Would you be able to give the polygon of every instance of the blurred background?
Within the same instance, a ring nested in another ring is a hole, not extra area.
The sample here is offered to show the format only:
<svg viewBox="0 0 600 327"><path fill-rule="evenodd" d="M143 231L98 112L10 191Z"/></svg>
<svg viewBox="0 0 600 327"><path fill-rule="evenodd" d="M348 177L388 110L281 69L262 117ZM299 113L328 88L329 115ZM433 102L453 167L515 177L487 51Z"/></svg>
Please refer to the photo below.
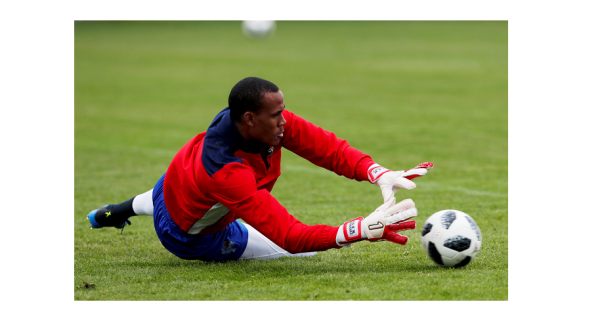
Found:
<svg viewBox="0 0 600 327"><path fill-rule="evenodd" d="M205 130L217 112L227 106L228 93L236 82L247 76L257 76L275 82L284 93L287 108L345 139L352 145L370 154L379 163L390 167L407 169L422 161L432 161L460 184L484 192L506 193L508 123L507 22L313 22L291 21L277 22L275 34L266 39L250 39L243 34L240 21L198 22L75 22L75 132L76 182L81 173L98 173L110 167L119 167L113 174L127 176L127 182L140 185L141 190L153 187L153 181L136 180L136 175L148 171L160 176L177 150L194 135ZM478 182L493 177L503 177L504 185L484 185ZM460 173L476 162L479 168L467 175ZM93 160L86 160L88 150Z"/></svg>

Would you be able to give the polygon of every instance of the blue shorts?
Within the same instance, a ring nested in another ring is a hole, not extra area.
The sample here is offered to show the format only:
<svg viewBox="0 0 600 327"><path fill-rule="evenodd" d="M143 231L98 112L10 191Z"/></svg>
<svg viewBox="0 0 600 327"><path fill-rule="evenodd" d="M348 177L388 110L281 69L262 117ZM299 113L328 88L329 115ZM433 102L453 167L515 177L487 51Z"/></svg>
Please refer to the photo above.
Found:
<svg viewBox="0 0 600 327"><path fill-rule="evenodd" d="M246 248L248 241L248 231L246 227L237 220L231 223L223 230L214 234L204 235L194 235L184 232L178 225L173 222L164 202L163 185L165 174L158 181L153 190L154 220L154 224L156 232L161 242L166 249L178 257L184 259L191 260L218 261L235 260L239 259Z"/></svg>

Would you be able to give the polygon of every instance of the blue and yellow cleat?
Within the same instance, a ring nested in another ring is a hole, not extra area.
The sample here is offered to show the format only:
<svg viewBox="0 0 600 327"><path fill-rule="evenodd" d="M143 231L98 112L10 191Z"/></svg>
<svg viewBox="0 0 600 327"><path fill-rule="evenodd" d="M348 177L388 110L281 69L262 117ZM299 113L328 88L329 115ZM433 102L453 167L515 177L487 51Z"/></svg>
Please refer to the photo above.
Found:
<svg viewBox="0 0 600 327"><path fill-rule="evenodd" d="M127 224L132 225L128 218L123 219L119 219L113 216L111 211L108 207L108 205L106 205L101 208L93 210L87 215L87 219L89 220L91 225L90 229L97 229L105 227L113 227L117 229L123 229Z"/></svg>
<svg viewBox="0 0 600 327"><path fill-rule="evenodd" d="M96 222L95 217L95 216L98 211L98 209L94 209L96 210L92 210L87 216L87 220L88 219L91 225L90 229L93 229L102 228L103 226Z"/></svg>

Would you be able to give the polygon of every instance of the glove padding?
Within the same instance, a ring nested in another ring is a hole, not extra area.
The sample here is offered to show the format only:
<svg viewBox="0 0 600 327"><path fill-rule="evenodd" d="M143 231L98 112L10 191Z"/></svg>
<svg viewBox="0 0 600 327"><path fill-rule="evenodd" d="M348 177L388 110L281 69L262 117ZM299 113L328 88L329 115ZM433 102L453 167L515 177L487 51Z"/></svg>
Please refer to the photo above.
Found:
<svg viewBox="0 0 600 327"><path fill-rule="evenodd" d="M417 185L412 180L413 178L424 176L429 169L433 168L433 163L425 162L418 165L414 168L406 171L393 171L376 164L371 165L368 170L368 177L370 182L378 185L381 189L384 200L384 203L391 199L399 188L410 190L414 189Z"/></svg>
<svg viewBox="0 0 600 327"><path fill-rule="evenodd" d="M418 215L414 202L410 199L406 199L396 204L396 197L392 198L379 207L366 218L360 217L346 223L339 228L336 239L337 244L341 246L348 246L354 242L363 240L376 241L382 241L386 240L398 244L403 245L407 243L408 237L397 234L397 232L410 229L415 229L416 225L415 221L405 221Z"/></svg>

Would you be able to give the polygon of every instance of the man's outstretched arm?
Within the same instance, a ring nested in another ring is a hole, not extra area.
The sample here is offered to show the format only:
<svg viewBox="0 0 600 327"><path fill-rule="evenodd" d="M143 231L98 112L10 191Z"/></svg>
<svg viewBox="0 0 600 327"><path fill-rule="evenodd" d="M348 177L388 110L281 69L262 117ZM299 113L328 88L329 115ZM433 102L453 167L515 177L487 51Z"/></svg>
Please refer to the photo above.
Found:
<svg viewBox="0 0 600 327"><path fill-rule="evenodd" d="M315 125L299 116L291 112L284 110L283 114L287 122L284 126L285 131L282 141L282 146L302 157L314 164L334 172L339 175L359 181L368 180L367 170L374 162L370 156L349 145L347 141L337 137L334 133L327 131L320 127Z"/></svg>
<svg viewBox="0 0 600 327"><path fill-rule="evenodd" d="M424 176L429 169L433 168L433 164L428 162L423 163L407 171L403 170L395 171L385 168L375 163L370 156L349 145L347 141L339 138L333 133L325 130L288 111L283 111L287 124L283 126L286 130L282 143L284 147L315 164L351 179L359 181L367 180L380 187L385 203L391 198L399 188L410 190L416 186L411 180L417 177Z"/></svg>
<svg viewBox="0 0 600 327"><path fill-rule="evenodd" d="M280 247L291 253L295 253L326 250L341 247L335 242L338 228L324 225L306 225L295 218L265 189L258 190L254 174L249 167L238 163L229 164L213 175L214 183L214 188L211 193L215 199L229 209L236 216L242 219Z"/></svg>
<svg viewBox="0 0 600 327"><path fill-rule="evenodd" d="M347 245L356 241L364 240L377 241L385 240L400 244L406 244L407 238L396 233L402 230L415 228L414 222L410 223L404 221L417 215L417 211L413 202L409 199L396 204L394 198L382 205L373 213L365 218L360 217L337 227L322 225L306 225L295 218L266 190L257 190L253 174L249 168L240 164L230 164L213 176L220 187L212 193L217 200L231 210L234 214L242 219L280 247L291 253L322 251Z"/></svg>

